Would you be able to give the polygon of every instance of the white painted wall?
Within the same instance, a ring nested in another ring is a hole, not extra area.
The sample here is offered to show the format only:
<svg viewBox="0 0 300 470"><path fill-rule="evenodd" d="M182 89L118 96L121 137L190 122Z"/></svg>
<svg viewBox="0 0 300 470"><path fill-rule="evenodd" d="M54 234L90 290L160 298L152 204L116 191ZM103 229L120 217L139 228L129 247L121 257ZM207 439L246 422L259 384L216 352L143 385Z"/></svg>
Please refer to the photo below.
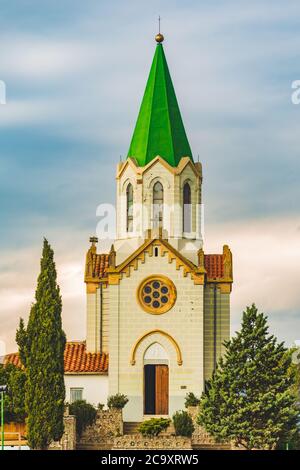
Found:
<svg viewBox="0 0 300 470"><path fill-rule="evenodd" d="M78 374L67 374L64 376L65 380L66 396L66 401L70 403L70 388L83 388L83 399L92 404L96 406L100 403L106 404L108 395L108 375Z"/></svg>

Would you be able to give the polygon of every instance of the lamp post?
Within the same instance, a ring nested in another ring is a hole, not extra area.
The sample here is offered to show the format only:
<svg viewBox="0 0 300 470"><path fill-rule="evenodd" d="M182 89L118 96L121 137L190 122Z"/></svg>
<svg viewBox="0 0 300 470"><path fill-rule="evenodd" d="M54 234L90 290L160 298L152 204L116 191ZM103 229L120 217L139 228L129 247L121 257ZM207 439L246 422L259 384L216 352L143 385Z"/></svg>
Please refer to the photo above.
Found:
<svg viewBox="0 0 300 470"><path fill-rule="evenodd" d="M7 385L0 385L1 403L1 450L4 450L4 396L6 392L7 394Z"/></svg>

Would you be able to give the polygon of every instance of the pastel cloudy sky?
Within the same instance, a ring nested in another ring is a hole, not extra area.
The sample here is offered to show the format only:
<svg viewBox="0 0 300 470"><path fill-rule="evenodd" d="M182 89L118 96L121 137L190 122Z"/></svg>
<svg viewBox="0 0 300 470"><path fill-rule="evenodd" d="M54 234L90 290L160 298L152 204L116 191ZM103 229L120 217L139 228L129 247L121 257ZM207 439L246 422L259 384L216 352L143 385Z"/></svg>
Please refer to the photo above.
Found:
<svg viewBox="0 0 300 470"><path fill-rule="evenodd" d="M242 309L253 302L268 315L272 332L289 345L300 336L300 226L299 141L300 107L291 103L291 83L300 77L300 2L291 0L215 1L150 1L44 0L2 0L0 24L1 37L0 78L7 84L7 105L0 105L0 339L6 343L8 352L15 349L14 336L19 317L27 318L34 293L43 236L47 237L54 248L64 305L63 318L68 339L83 339L85 334L85 290L83 280L83 267L89 236L96 231L96 206L102 202L114 203L115 185L115 167L120 155L126 155L155 47L153 38L157 28L157 15L161 14L165 50L193 153L203 162L206 231L205 248L206 252L220 252L224 243L228 243L233 250L235 282L232 298L232 333L239 327Z"/></svg>

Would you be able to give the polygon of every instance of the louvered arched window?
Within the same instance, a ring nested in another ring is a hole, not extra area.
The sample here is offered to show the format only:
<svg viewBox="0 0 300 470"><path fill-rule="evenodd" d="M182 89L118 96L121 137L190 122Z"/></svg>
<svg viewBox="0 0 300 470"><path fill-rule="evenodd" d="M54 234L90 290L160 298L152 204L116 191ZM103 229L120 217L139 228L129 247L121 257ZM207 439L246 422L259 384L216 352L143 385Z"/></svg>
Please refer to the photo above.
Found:
<svg viewBox="0 0 300 470"><path fill-rule="evenodd" d="M131 183L129 183L127 187L126 194L126 199L127 205L126 209L127 221L127 232L132 232L133 230L133 187Z"/></svg>
<svg viewBox="0 0 300 470"><path fill-rule="evenodd" d="M154 184L153 189L153 228L163 227L163 210L164 196L164 192L162 184L158 181Z"/></svg>
<svg viewBox="0 0 300 470"><path fill-rule="evenodd" d="M191 189L189 183L185 183L183 189L183 232L187 233L191 232L191 220L192 216L191 207Z"/></svg>

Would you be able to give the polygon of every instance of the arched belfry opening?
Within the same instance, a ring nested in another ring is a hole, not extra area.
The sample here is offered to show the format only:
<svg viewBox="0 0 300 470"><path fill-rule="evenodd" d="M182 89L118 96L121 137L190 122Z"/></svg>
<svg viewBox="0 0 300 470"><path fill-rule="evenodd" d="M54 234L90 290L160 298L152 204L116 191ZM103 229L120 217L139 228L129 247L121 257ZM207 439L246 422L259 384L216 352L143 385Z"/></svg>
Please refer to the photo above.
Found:
<svg viewBox="0 0 300 470"><path fill-rule="evenodd" d="M144 356L144 415L168 415L169 409L169 358L167 352L160 343L155 342L146 349Z"/></svg>
<svg viewBox="0 0 300 470"><path fill-rule="evenodd" d="M163 227L163 215L164 195L164 191L163 186L160 181L158 181L154 184L153 189L153 228L158 228Z"/></svg>
<svg viewBox="0 0 300 470"><path fill-rule="evenodd" d="M183 190L183 232L188 233L192 231L192 221L191 200L191 190L190 185L187 181L184 185Z"/></svg>
<svg viewBox="0 0 300 470"><path fill-rule="evenodd" d="M127 232L133 232L133 187L131 183L129 183L126 190L126 228Z"/></svg>

